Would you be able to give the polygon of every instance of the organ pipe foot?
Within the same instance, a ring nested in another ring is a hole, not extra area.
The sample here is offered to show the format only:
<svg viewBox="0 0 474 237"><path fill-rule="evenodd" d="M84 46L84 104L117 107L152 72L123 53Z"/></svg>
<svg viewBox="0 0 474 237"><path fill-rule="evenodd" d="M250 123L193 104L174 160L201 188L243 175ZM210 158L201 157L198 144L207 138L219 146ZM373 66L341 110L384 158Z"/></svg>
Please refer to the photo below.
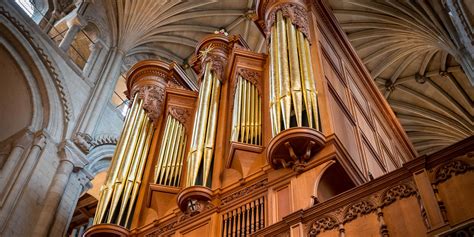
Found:
<svg viewBox="0 0 474 237"><path fill-rule="evenodd" d="M325 138L323 134L315 129L305 127L289 128L280 133L271 140L267 150L267 161L274 169L287 168L292 168L295 172L300 173L304 171L305 165L325 144Z"/></svg>
<svg viewBox="0 0 474 237"><path fill-rule="evenodd" d="M200 213L206 209L212 198L212 192L209 188L202 186L191 186L181 190L177 197L177 202L178 206L182 212L188 215L193 216Z"/></svg>

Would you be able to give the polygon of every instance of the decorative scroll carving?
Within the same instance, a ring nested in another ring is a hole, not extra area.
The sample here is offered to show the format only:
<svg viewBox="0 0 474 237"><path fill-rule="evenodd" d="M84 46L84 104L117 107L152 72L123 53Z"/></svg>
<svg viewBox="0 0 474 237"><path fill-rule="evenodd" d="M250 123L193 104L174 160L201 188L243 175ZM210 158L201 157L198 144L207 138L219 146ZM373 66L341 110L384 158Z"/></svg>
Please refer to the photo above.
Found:
<svg viewBox="0 0 474 237"><path fill-rule="evenodd" d="M186 89L174 78L176 77L172 77L172 80L169 80L167 84L167 87L171 88Z"/></svg>
<svg viewBox="0 0 474 237"><path fill-rule="evenodd" d="M186 124L188 120L188 119L191 115L191 111L189 109L178 107L170 106L172 107L169 107L168 111L171 115L172 116L181 123L184 124Z"/></svg>
<svg viewBox="0 0 474 237"><path fill-rule="evenodd" d="M360 215L365 215L370 213L375 210L375 206L370 202L365 200L362 200L348 207L344 215L344 217L343 222L346 223L351 221L355 219Z"/></svg>
<svg viewBox="0 0 474 237"><path fill-rule="evenodd" d="M165 88L160 86L144 86L139 88L137 92L138 94L138 98L144 99L143 100L143 108L148 112L148 116L154 121L159 118L163 110L164 103L165 97Z"/></svg>
<svg viewBox="0 0 474 237"><path fill-rule="evenodd" d="M238 73L242 78L250 82L254 85L255 85L257 89L259 94L262 96L261 85L261 79L262 75L260 71L248 69L246 68L239 68ZM232 87L235 94L235 88L237 84L237 80L234 80Z"/></svg>
<svg viewBox="0 0 474 237"><path fill-rule="evenodd" d="M170 231L174 229L178 222L176 221L174 221L170 223L158 228L157 230L151 233L146 235L146 237L155 237L162 236L162 234L168 231Z"/></svg>
<svg viewBox="0 0 474 237"><path fill-rule="evenodd" d="M287 2L274 7L268 15L266 20L266 24L265 33L268 37L270 34L272 25L274 24L277 12L281 10L283 17L291 19L292 24L296 26L298 30L302 32L309 41L311 41L309 31L309 27L307 10L302 6L298 4Z"/></svg>
<svg viewBox="0 0 474 237"><path fill-rule="evenodd" d="M381 200L381 207L386 206L394 202L398 199L400 199L408 197L413 195L416 194L416 190L409 185L407 184L401 184L390 188L386 191L383 194Z"/></svg>
<svg viewBox="0 0 474 237"><path fill-rule="evenodd" d="M435 174L435 179L434 183L437 184L441 183L449 179L453 176L465 173L466 172L473 169L469 164L461 160L453 160L443 165L439 168L438 169ZM470 157L470 154L466 155Z"/></svg>
<svg viewBox="0 0 474 237"><path fill-rule="evenodd" d="M264 179L252 185L233 193L221 199L221 205L224 205L234 200L244 196L253 192L256 190L263 188L267 186L268 180L266 179Z"/></svg>
<svg viewBox="0 0 474 237"><path fill-rule="evenodd" d="M312 223L310 228L308 232L308 234L310 237L314 237L318 234L324 230L324 231L331 230L337 227L338 227L338 222L335 218L328 216L327 216L317 220Z"/></svg>

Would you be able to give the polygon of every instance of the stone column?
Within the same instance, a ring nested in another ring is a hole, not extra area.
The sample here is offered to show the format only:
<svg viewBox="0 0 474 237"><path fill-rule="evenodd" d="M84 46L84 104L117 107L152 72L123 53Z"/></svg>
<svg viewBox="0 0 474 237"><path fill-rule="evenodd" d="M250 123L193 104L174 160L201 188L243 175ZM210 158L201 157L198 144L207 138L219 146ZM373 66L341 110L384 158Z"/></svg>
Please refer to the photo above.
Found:
<svg viewBox="0 0 474 237"><path fill-rule="evenodd" d="M76 36L84 25L82 21L78 16L74 17L74 18L67 22L67 24L69 28L65 36L59 45L59 48L65 52L67 52Z"/></svg>
<svg viewBox="0 0 474 237"><path fill-rule="evenodd" d="M47 34L48 34L53 27L53 26L56 21L56 20L60 19L61 15L56 11L53 11L51 16L49 20L47 21L45 27L44 25L43 32Z"/></svg>
<svg viewBox="0 0 474 237"><path fill-rule="evenodd" d="M44 204L43 208L41 212L34 232L34 236L47 236L58 206L67 184L71 173L74 167L72 162L66 159L62 159L60 162L57 170L47 195Z"/></svg>
<svg viewBox="0 0 474 237"><path fill-rule="evenodd" d="M123 54L118 48L112 48L103 59L100 55L96 63L100 65L104 64L104 68L100 72L98 81L87 105L82 112L82 117L80 120L76 129L76 133L93 134L95 128L99 119L112 95L116 83L120 74L120 68L122 64Z"/></svg>
<svg viewBox="0 0 474 237"><path fill-rule="evenodd" d="M96 63L98 56L101 51L103 46L101 42L99 41L95 42L97 43L91 43L89 46L89 48L91 52L89 57L83 69L83 75L87 77L89 77L90 74Z"/></svg>
<svg viewBox="0 0 474 237"><path fill-rule="evenodd" d="M60 145L59 153L60 161L57 169L45 199L43 203L43 207L38 219L33 236L48 236L50 230L53 224L56 213L72 172L75 166L79 167L84 165L78 164L78 163L85 160L78 156L83 153L78 153L79 149L72 144L72 142L66 141Z"/></svg>

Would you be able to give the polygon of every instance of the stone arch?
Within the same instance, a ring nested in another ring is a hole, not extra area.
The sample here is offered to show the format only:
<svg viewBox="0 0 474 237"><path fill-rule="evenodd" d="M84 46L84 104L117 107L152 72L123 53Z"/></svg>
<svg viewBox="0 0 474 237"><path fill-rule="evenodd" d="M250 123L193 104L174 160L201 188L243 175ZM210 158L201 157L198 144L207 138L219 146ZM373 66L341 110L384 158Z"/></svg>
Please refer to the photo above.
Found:
<svg viewBox="0 0 474 237"><path fill-rule="evenodd" d="M31 35L17 20L7 13L0 11L0 19L1 17L0 30L2 34L0 37L1 43L9 52L15 60L10 64L18 64L27 81L29 93L32 100L33 116L29 128L33 133L43 129L54 141L60 141L66 136L67 130L67 125L72 115L71 106L67 90L61 77L56 71L54 63L50 61L48 57Z"/></svg>
<svg viewBox="0 0 474 237"><path fill-rule="evenodd" d="M22 97L21 101L12 108L1 105L2 116L4 110L9 111L5 116L14 117L17 121L7 120L1 124L14 128L2 134L3 145L1 160L2 171L0 175L0 203L3 207L0 211L0 232L10 233L15 225L11 220L11 216L16 214L16 208L19 204L32 199L22 194L32 178L36 175L35 171L39 168L38 163L47 161L41 158L48 156L47 153L41 151L55 152L55 145L64 139L66 133L67 117L64 112L64 98L68 96L67 92L53 64L38 43L35 42L30 32L4 8L0 6L0 33L1 60L0 69L2 73L9 70L6 76L2 75L1 83L12 83L7 87L0 86L0 90L17 90L14 98ZM1 92L2 96L12 97L8 93ZM13 77L16 79L9 82L7 77ZM49 156L48 161L54 161L54 157ZM8 99L7 104L16 102Z"/></svg>
<svg viewBox="0 0 474 237"><path fill-rule="evenodd" d="M110 165L115 149L116 145L112 144L105 144L107 145L103 145L95 147L91 150L87 157L89 163L86 167L86 169L90 171L91 175L95 177L98 173L105 171Z"/></svg>

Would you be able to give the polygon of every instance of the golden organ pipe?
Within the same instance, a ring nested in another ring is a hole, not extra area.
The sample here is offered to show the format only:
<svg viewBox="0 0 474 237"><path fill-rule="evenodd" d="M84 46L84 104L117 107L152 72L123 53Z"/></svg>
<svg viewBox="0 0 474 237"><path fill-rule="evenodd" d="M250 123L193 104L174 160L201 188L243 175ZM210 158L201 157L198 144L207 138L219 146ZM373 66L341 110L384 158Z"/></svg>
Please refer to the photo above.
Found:
<svg viewBox="0 0 474 237"><path fill-rule="evenodd" d="M107 184L107 192L105 195L104 201L102 204L99 222L100 223L106 218L105 221L106 223L110 223L110 218L105 217L105 210L109 205L109 203L114 201L113 198L115 194L116 196L117 191L116 186L117 180L120 179L119 175L119 171L123 164L122 163L127 161L126 153L128 145L132 142L133 136L133 132L135 128L140 115L142 103L143 101L137 97L135 97L134 104L136 104L129 122L129 126L125 132L125 137L124 141L117 150L118 150L117 162L114 165L109 173L111 178ZM110 209L111 211L114 209Z"/></svg>
<svg viewBox="0 0 474 237"><path fill-rule="evenodd" d="M120 171L118 175L118 179L115 181L114 188L114 192L112 196L112 201L111 203L107 220L107 223L111 223L114 216L117 211L117 207L122 196L124 185L123 183L127 176L129 168L131 164L131 160L135 151L138 139L137 140L138 133L141 129L140 127L146 115L140 104L140 109L138 119L133 127L131 138L132 137L131 143L127 147L127 151L125 154L124 161L120 166Z"/></svg>
<svg viewBox="0 0 474 237"><path fill-rule="evenodd" d="M209 109L209 119L207 128L206 141L206 145L204 149L203 179L203 185L206 186L209 175L213 154L215 141L215 137L217 125L217 120L219 103L220 91L220 82L214 72L212 77L213 81L213 85Z"/></svg>
<svg viewBox="0 0 474 237"><path fill-rule="evenodd" d="M164 158L164 154L167 140L166 139L168 135L169 131L170 121L170 117L168 114L165 125L165 129L163 133L162 142L160 149L158 162L155 171L155 179L154 177L155 182L159 183L159 176L161 172L161 168L163 163Z"/></svg>
<svg viewBox="0 0 474 237"><path fill-rule="evenodd" d="M313 128L315 127L313 121L313 108L311 102L311 87L310 83L312 83L312 78L309 77L309 73L308 68L311 65L308 65L305 54L305 46L304 44L305 38L302 32L297 30L298 48L299 56L301 72L302 73L303 85L303 95L309 127Z"/></svg>
<svg viewBox="0 0 474 237"><path fill-rule="evenodd" d="M256 98L255 93L255 87L253 84L249 83L251 90L250 98L251 96L250 103L250 112L251 110L250 117L250 137L249 142L250 144L254 144L253 141L255 134L255 104L254 102Z"/></svg>
<svg viewBox="0 0 474 237"><path fill-rule="evenodd" d="M168 149L166 161L165 169L163 169L163 174L164 172L162 184L166 185L170 177L169 175L173 161L174 155L175 146L177 137L179 134L179 123L175 120L177 119L172 118L172 131L173 131L167 139L169 139Z"/></svg>
<svg viewBox="0 0 474 237"><path fill-rule="evenodd" d="M163 136L161 139L161 141L160 152L158 156L158 161L155 167L155 177L154 179L157 184L161 170L161 166L163 163L165 146L167 146L163 143L166 143L166 136L168 135L169 129L169 125L170 121L169 116L166 118L165 129L163 132Z"/></svg>
<svg viewBox="0 0 474 237"><path fill-rule="evenodd" d="M308 68L309 74L309 78L310 82L309 83L311 90L311 101L313 108L313 110L315 125L316 130L320 130L319 125L318 107L317 102L317 94L315 86L314 77L311 61L310 47L309 43L307 39L305 39L304 42L305 53L306 61L308 65L309 69Z"/></svg>
<svg viewBox="0 0 474 237"><path fill-rule="evenodd" d="M166 139L165 151L164 158L161 170L160 169L159 182L157 183L162 184L164 184L165 180L166 180L165 173L169 165L170 149L171 149L172 139L176 132L175 129L175 121L171 116L170 118L170 131Z"/></svg>
<svg viewBox="0 0 474 237"><path fill-rule="evenodd" d="M276 54L275 45L276 45L275 40L275 27L272 27L271 31L272 29L271 35L273 36L270 42L269 54L270 60L270 75L269 80L270 78L269 85L270 90L269 92L269 96L270 102L269 100L270 113L270 117L272 132L272 137L277 135L277 122L278 121L276 115L277 110L276 105L276 96L275 92L276 88L275 81L277 73L275 69L276 65L275 52Z"/></svg>
<svg viewBox="0 0 474 237"><path fill-rule="evenodd" d="M241 118L242 106L243 101L242 103L243 97L242 99L243 89L243 81L241 77L239 77L238 84L239 89L238 100L237 109L238 109L236 114L237 122L237 133L235 139L235 141L239 141L239 137L241 132L243 131L241 127L242 122Z"/></svg>
<svg viewBox="0 0 474 237"><path fill-rule="evenodd" d="M280 91L282 72L280 69L280 65L281 63L279 50L280 46L280 39L277 28L276 24L272 27L273 29L273 36L272 40L274 43L272 50L274 54L274 62L275 62L274 66L275 74L274 72L275 77L273 81L274 85L274 91L273 89L275 96L274 101L276 121L274 122L276 133L275 135L279 133L281 130L280 126L281 122L281 118Z"/></svg>
<svg viewBox="0 0 474 237"><path fill-rule="evenodd" d="M146 138L146 133L147 123L150 118L146 117L145 118L140 126L137 145L131 159L129 169L123 182L124 187L120 205L119 210L119 214L117 218L117 223L121 223L123 215L127 206L132 190L134 181L136 176L141 154L142 153Z"/></svg>
<svg viewBox="0 0 474 237"><path fill-rule="evenodd" d="M205 65L205 71L200 88L198 99L199 98L198 108L196 112L193 129L190 149L189 156L187 161L188 163L186 179L186 186L193 186L193 179L194 173L198 173L195 169L196 158L198 150L198 138L200 134L201 125L201 121L202 111L205 104L205 99L206 101L205 94L206 94L205 89L209 87L209 82L208 77L210 73L210 68Z"/></svg>
<svg viewBox="0 0 474 237"><path fill-rule="evenodd" d="M262 100L260 96L258 99L258 127L259 141L259 145L260 145L264 144L262 142Z"/></svg>
<svg viewBox="0 0 474 237"><path fill-rule="evenodd" d="M210 70L210 63L207 63L205 67L206 69L204 77L205 83L203 87L204 92L203 95L203 104L198 108L203 111L201 111L200 118L198 122L195 126L200 126L198 134L196 138L198 142L197 143L197 149L194 156L192 156L193 160L189 167L190 173L190 182L189 186L195 185L198 172L203 158L203 154L205 139L207 123L205 122L208 118L209 112L209 107L211 95L211 90L213 86L213 76Z"/></svg>
<svg viewBox="0 0 474 237"><path fill-rule="evenodd" d="M130 200L130 204L127 211L125 225L128 225L129 222L132 217L131 215L133 208L133 206L137 197L142 178L144 169L146 163L151 142L153 135L153 123L148 119L147 121L146 138L145 142L144 147L141 154L139 155L140 161L137 171L137 174L135 178L132 193Z"/></svg>
<svg viewBox="0 0 474 237"><path fill-rule="evenodd" d="M246 136L244 142L248 143L250 136L251 120L250 122L251 114L251 84L246 80L245 80L247 87L246 102L247 100L246 107L247 111L246 118Z"/></svg>
<svg viewBox="0 0 474 237"><path fill-rule="evenodd" d="M178 175L176 185L177 187L180 183L182 174L183 165L185 150L185 146L187 141L187 137L185 135L184 138L181 144L181 152L179 166Z"/></svg>
<svg viewBox="0 0 474 237"><path fill-rule="evenodd" d="M283 129L287 129L291 127L291 117L294 113L297 127L306 126L303 122L306 118L310 127L319 130L319 121L317 99L317 93L314 79L309 42L302 32L293 24L291 17L283 17L282 11L276 11L276 19L271 29L269 50L270 62L270 74L269 83L270 91L269 95L270 103L270 116L272 128L272 135L275 136ZM260 143L260 133L251 130L250 137L257 136L256 143ZM254 115L258 117L251 119L251 123L260 120L256 105ZM259 126L254 127L258 132Z"/></svg>
<svg viewBox="0 0 474 237"><path fill-rule="evenodd" d="M245 80L242 80L242 86L243 88L241 96L242 98L242 102L241 107L242 105L241 123L241 127L242 133L240 136L240 142L245 142L245 138L246 124L246 105L247 101L246 99L247 89L247 85Z"/></svg>
<svg viewBox="0 0 474 237"><path fill-rule="evenodd" d="M97 213L94 218L94 225L102 222L108 202L109 202L113 192L112 186L115 182L116 174L119 170L115 167L120 163L123 158L123 154L125 150L125 147L128 142L130 138L130 132L132 125L132 121L134 121L136 117L139 106L137 95L135 95L132 105L125 121L125 126L122 133L117 145L117 148L114 153L111 165L111 170L107 173L106 182L102 187L99 197L99 202L97 208Z"/></svg>
<svg viewBox="0 0 474 237"><path fill-rule="evenodd" d="M297 123L297 126L302 126L302 99L301 80L299 63L298 54L296 35L296 30L290 19L287 19L286 22L287 29L288 49L290 66L291 80L291 91L293 103L294 110Z"/></svg>
<svg viewBox="0 0 474 237"><path fill-rule="evenodd" d="M172 180L174 176L178 158L177 159L177 155L179 148L179 143L181 139L182 127L181 123L177 122L178 130L177 134L176 132L175 142L172 143L173 149L171 160L172 160L170 170L166 184L168 185L172 185Z"/></svg>
<svg viewBox="0 0 474 237"><path fill-rule="evenodd" d="M209 71L207 79L209 83L207 88L204 88L206 92L204 98L205 96L205 103L203 107L203 112L201 121L200 125L201 127L198 139L199 139L198 148L199 152L197 154L197 163L195 167L194 167L196 172L194 176L193 175L193 180L196 180L197 172L200 166L203 159L203 152L205 148L205 144L207 137L210 113L210 108L212 101L213 94L214 94L215 83L213 72ZM210 68L210 62L206 67Z"/></svg>
<svg viewBox="0 0 474 237"><path fill-rule="evenodd" d="M284 128L287 129L290 127L291 107L291 102L290 81L288 60L287 37L285 23L285 18L283 18L281 11L277 11L277 27L279 38L280 43L279 45L280 63L279 67L281 71L280 84L280 96L281 96L280 100L281 108L283 119Z"/></svg>
<svg viewBox="0 0 474 237"><path fill-rule="evenodd" d="M236 85L234 99L234 103L233 105L234 109L232 123L233 129L231 137L232 142L233 141L237 141L240 128L240 98L241 100L240 93L241 93L240 88L241 78L240 75L237 79L237 83Z"/></svg>

